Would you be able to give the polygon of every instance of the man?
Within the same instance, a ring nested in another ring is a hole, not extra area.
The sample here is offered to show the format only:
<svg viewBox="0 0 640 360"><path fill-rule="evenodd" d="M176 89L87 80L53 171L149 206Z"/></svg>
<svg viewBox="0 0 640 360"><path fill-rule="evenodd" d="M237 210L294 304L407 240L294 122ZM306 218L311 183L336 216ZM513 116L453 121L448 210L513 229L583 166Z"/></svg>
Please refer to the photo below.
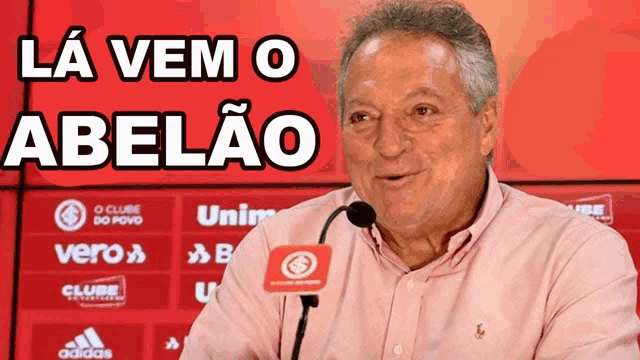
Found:
<svg viewBox="0 0 640 360"><path fill-rule="evenodd" d="M488 163L495 143L498 123L496 67L487 35L462 6L454 3L425 4L385 4L360 21L345 48L341 65L339 99L345 157L353 186L300 204L258 224L239 245L221 283L193 325L182 359L290 358L302 305L298 296L266 293L262 287L269 251L280 244L314 244L326 218L337 207L361 199L373 205L378 221L368 229L358 229L340 215L329 228L326 242L334 249L327 286L319 292L320 305L309 312L308 326L301 348L300 359L638 359L637 339L640 323L636 314L636 273L625 241L617 232L556 202L533 197L499 183Z"/></svg>

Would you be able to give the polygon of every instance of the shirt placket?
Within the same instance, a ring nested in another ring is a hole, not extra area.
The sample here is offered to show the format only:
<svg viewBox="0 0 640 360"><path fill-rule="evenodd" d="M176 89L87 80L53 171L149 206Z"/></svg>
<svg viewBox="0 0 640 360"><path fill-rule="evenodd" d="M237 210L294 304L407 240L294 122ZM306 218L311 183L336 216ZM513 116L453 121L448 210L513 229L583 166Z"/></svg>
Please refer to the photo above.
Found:
<svg viewBox="0 0 640 360"><path fill-rule="evenodd" d="M450 264L453 258L459 260L464 256L463 252L454 252L453 250L466 244L465 239L471 235L467 230L454 236L450 245L451 250L421 269L411 271L383 242L379 242L378 250L380 257L398 271L402 273L395 289L389 319L389 323L383 351L383 360L412 359L413 355L421 308L430 304L423 304L423 295L429 277L452 270ZM421 310L428 311L426 308Z"/></svg>
<svg viewBox="0 0 640 360"><path fill-rule="evenodd" d="M396 287L391 310L389 326L386 339L383 359L387 360L404 359L411 359L416 336L420 310L425 283L425 276L417 276L413 273L409 273L401 278Z"/></svg>

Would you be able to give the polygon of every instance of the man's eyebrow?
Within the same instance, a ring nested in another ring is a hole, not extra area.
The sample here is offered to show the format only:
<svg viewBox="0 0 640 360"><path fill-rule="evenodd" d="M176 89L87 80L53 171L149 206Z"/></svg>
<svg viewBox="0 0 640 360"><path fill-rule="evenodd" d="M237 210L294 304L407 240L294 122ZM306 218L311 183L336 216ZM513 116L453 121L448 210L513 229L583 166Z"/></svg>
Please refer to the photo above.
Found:
<svg viewBox="0 0 640 360"><path fill-rule="evenodd" d="M359 98L353 98L346 102L346 105L358 104L361 105L367 105L371 106L372 104L369 102L363 99Z"/></svg>
<svg viewBox="0 0 640 360"><path fill-rule="evenodd" d="M421 87L415 89L405 95L405 100L418 96L430 96L435 97L443 101L444 97L443 95L442 95L436 90L430 87L425 86L421 86Z"/></svg>

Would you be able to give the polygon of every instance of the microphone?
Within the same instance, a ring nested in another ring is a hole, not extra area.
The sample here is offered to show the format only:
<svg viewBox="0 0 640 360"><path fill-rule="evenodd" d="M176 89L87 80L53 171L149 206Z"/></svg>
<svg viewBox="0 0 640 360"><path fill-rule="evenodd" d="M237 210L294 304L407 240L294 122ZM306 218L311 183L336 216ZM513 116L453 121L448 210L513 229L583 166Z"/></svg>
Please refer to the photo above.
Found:
<svg viewBox="0 0 640 360"><path fill-rule="evenodd" d="M376 219L376 214L374 209L367 203L363 201L356 201L347 206L340 206L329 216L321 232L318 244L324 244L329 225L339 214L341 212L346 210L348 220L355 226L363 228L372 225Z"/></svg>
<svg viewBox="0 0 640 360"><path fill-rule="evenodd" d="M347 217L350 222L356 226L361 228L365 228L370 226L374 223L376 219L376 215L375 211L372 206L367 203L363 201L357 201L352 203L348 206L347 213Z"/></svg>
<svg viewBox="0 0 640 360"><path fill-rule="evenodd" d="M346 211L348 220L355 226L362 228L371 226L376 221L376 214L374 209L368 203L361 201L356 201L347 206L340 206L329 216L321 232L318 244L322 245L325 241L328 228L331 223L342 211ZM316 308L319 304L319 299L318 295L301 295L301 300L303 307L302 313L298 325L292 355L292 360L298 360L301 343L305 333L309 310L310 306Z"/></svg>

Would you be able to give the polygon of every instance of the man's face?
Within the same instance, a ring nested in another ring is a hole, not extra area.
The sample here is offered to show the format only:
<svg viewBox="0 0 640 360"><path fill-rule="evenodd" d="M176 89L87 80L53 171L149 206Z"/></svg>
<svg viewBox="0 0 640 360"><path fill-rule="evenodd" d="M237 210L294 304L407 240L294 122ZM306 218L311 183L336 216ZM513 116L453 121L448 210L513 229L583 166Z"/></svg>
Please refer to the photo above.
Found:
<svg viewBox="0 0 640 360"><path fill-rule="evenodd" d="M491 127L495 128L495 102L491 102L494 110L491 117L482 110L478 116L473 115L465 89L460 81L459 70L453 50L449 44L437 37L397 32L389 32L372 38L361 45L353 56L346 77L345 90L345 108L342 131L344 151L348 172L356 193L375 208L379 223L389 228L416 227L430 221L435 223L454 216L468 205L470 197L484 181L485 156L492 150L495 140L495 130L487 130Z"/></svg>

